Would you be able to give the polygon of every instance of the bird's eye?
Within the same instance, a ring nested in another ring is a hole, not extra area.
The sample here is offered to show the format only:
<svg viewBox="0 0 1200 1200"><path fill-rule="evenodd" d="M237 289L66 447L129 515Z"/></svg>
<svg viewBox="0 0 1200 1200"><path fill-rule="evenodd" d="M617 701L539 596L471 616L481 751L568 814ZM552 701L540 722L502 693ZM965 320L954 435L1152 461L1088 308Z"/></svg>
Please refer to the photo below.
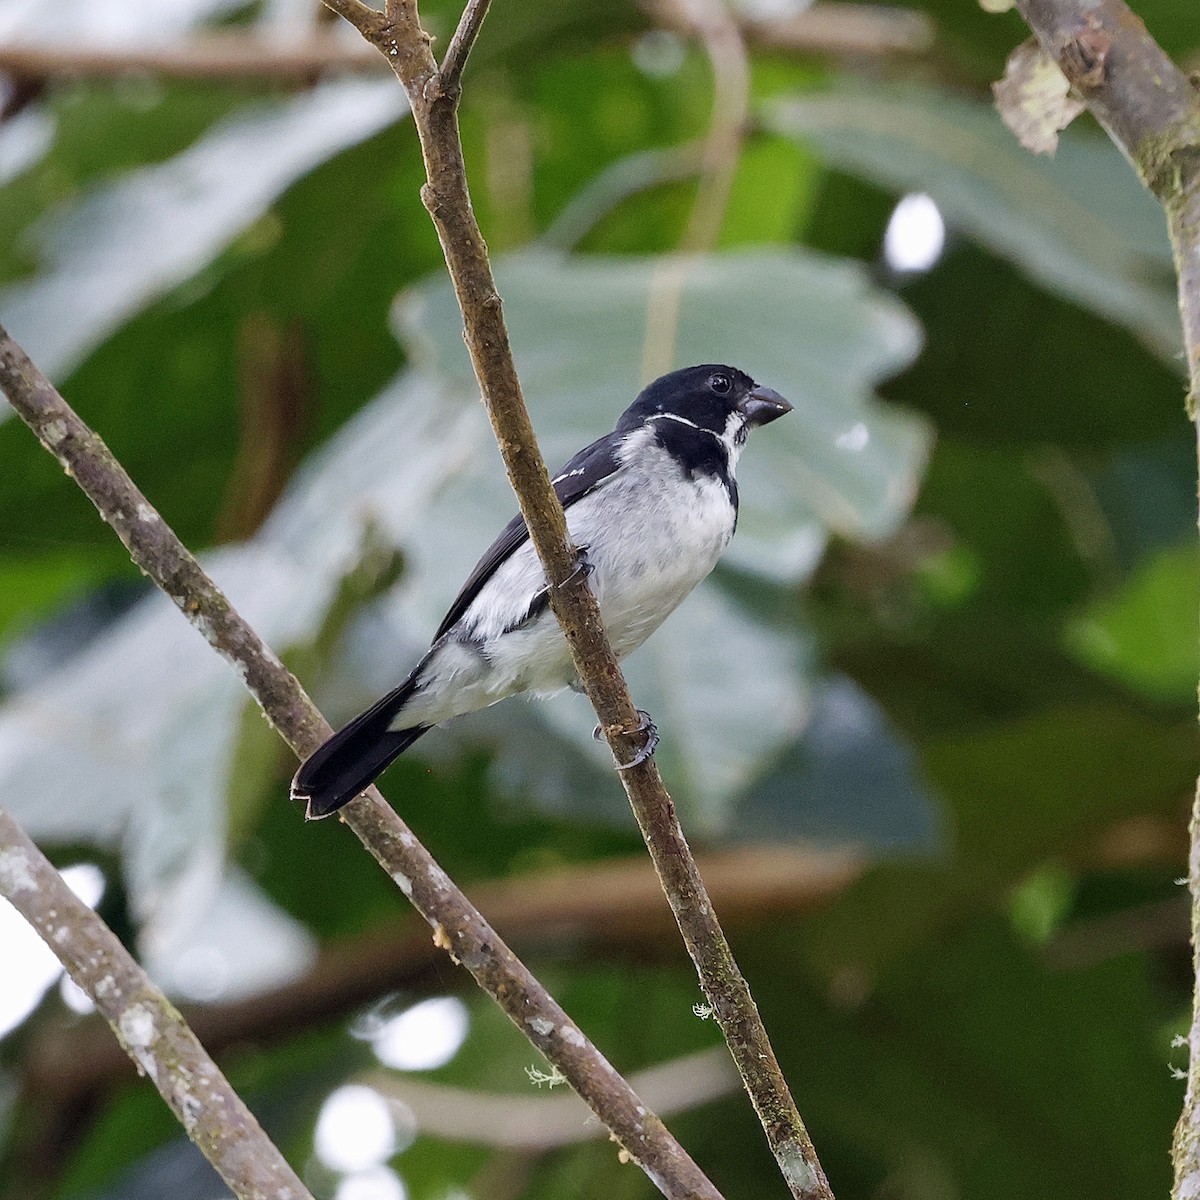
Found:
<svg viewBox="0 0 1200 1200"><path fill-rule="evenodd" d="M708 381L708 385L712 391L718 394L725 394L729 392L731 388L731 382L728 376L722 373L718 373L711 376Z"/></svg>

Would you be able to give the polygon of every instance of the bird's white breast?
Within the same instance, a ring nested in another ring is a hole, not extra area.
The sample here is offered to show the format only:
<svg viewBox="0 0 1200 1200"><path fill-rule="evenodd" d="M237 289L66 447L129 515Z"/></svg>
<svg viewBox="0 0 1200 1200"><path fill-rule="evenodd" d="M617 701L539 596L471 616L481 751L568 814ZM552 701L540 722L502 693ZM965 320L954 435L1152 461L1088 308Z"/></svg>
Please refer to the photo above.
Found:
<svg viewBox="0 0 1200 1200"><path fill-rule="evenodd" d="M626 449L627 467L605 488L604 505L580 506L568 514L568 525L577 544L589 546L588 557L595 569L591 582L616 653L622 657L638 647L713 568L732 538L736 514L724 483L710 476L689 477L670 455L657 446L651 428L633 434ZM618 536L605 536L597 526L614 510L623 514L625 527Z"/></svg>
<svg viewBox="0 0 1200 1200"><path fill-rule="evenodd" d="M568 529L575 544L584 547L592 572L589 579L615 652L622 657L637 648L711 571L732 538L737 514L724 483L705 474L693 479L655 441L653 428L632 433L622 449L623 469L567 510ZM565 639L550 609L514 629L526 614L529 602L546 581L533 547L527 540L499 567L468 609L455 631L432 649L422 675L422 693L405 709L407 721L431 723L481 708L518 691L550 693L571 685L576 679Z"/></svg>
<svg viewBox="0 0 1200 1200"><path fill-rule="evenodd" d="M621 452L626 465L596 492L573 505L566 514L573 542L584 547L592 570L590 581L616 653L624 655L637 648L703 578L710 573L732 537L736 514L725 486L707 475L692 480L667 453L656 445L652 428L633 433ZM520 616L505 604L502 597L527 596L544 585L544 576L532 546L527 542L503 565L469 614L478 636L498 632ZM556 688L572 678L566 647L550 613L545 617L553 646L546 645L547 673L557 678Z"/></svg>

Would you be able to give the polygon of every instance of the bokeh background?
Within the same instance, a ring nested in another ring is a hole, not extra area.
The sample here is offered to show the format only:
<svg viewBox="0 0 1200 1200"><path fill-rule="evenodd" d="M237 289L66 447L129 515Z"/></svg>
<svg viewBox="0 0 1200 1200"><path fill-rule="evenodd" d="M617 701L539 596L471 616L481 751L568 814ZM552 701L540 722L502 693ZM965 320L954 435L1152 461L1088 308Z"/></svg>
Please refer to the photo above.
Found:
<svg viewBox="0 0 1200 1200"><path fill-rule="evenodd" d="M781 0L696 5L497 0L468 69L461 120L477 212L492 250L531 411L551 467L606 430L650 374L695 361L731 361L794 400L796 413L756 435L743 460L741 527L723 567L628 664L632 692L660 724L662 765L839 1200L1130 1200L1165 1195L1190 999L1185 828L1197 767L1196 480L1165 223L1127 164L1085 116L1048 159L1022 151L991 108L990 85L1027 32L1017 17L954 0L863 7ZM0 316L337 722L402 677L513 502L473 384L434 232L419 201L422 165L399 85L312 0L0 0ZM292 763L226 666L137 573L79 491L4 408L0 424L0 797L168 989L321 1200L484 1200L653 1195L503 1017L432 944L395 887L336 822L307 827L285 797ZM700 996L585 702L570 695L542 705L515 700L430 735L383 778L384 791L616 1065L636 1080L729 1199L786 1194ZM9 910L0 920L0 1197L214 1200L226 1193L87 1006ZM1137 0L1151 31L1182 65L1200 66L1194 0ZM430 0L422 14L444 46L458 7Z"/></svg>

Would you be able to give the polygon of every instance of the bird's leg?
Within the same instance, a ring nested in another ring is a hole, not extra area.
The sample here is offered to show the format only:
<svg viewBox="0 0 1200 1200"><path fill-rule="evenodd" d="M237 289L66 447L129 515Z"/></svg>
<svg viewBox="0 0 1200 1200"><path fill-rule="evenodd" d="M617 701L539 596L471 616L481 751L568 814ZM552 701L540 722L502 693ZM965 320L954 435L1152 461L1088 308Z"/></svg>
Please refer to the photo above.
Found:
<svg viewBox="0 0 1200 1200"><path fill-rule="evenodd" d="M594 567L587 555L589 545L583 544L575 547L576 565L571 574L559 585L559 590L564 589L577 582L587 579L594 571Z"/></svg>
<svg viewBox="0 0 1200 1200"><path fill-rule="evenodd" d="M546 583L534 596L524 617L510 628L514 629L523 628L543 615L547 609L552 585ZM560 591L567 588L577 581L585 579L593 573L594 567L587 557L588 545L576 547L576 564L570 575L557 587ZM577 678L567 686L578 692L584 690Z"/></svg>
<svg viewBox="0 0 1200 1200"><path fill-rule="evenodd" d="M648 713L640 709L636 709L640 722L635 728L621 731L628 735L644 732L646 736L644 745L628 763L616 763L616 770L623 771L631 769L648 760L654 753L660 741L656 726ZM602 725L597 725L593 731L593 737L597 742L605 739Z"/></svg>

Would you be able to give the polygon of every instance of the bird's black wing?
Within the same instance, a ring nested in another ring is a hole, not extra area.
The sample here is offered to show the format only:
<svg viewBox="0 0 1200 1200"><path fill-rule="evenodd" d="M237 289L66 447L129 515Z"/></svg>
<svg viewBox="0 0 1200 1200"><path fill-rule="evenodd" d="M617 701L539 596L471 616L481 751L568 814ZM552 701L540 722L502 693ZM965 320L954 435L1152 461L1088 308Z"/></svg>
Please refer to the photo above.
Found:
<svg viewBox="0 0 1200 1200"><path fill-rule="evenodd" d="M625 435L610 433L588 446L573 457L553 480L553 487L563 507L567 509L614 473L620 465L617 452ZM434 641L441 637L457 623L495 572L528 538L528 530L523 517L519 513L508 524L481 558L454 601L435 634Z"/></svg>

